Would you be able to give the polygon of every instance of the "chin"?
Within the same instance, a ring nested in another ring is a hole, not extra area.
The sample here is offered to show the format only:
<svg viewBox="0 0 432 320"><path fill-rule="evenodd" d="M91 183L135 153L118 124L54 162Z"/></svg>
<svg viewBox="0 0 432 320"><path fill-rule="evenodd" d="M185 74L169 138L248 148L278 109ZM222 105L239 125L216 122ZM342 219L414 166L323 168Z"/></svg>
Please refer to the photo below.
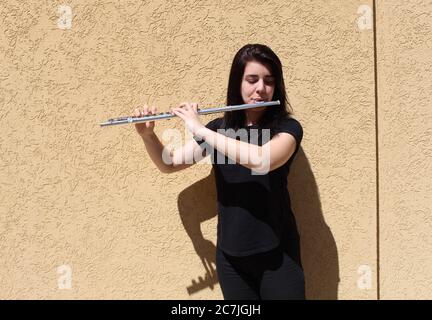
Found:
<svg viewBox="0 0 432 320"><path fill-rule="evenodd" d="M267 108L265 107L257 107L249 109L250 110L253 112L260 112L265 110Z"/></svg>

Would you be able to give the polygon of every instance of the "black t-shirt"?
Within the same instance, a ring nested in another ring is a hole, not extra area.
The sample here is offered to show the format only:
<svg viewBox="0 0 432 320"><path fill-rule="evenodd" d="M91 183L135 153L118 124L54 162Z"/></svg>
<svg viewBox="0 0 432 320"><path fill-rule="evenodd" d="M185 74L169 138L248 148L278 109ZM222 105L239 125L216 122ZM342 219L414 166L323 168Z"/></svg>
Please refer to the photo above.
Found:
<svg viewBox="0 0 432 320"><path fill-rule="evenodd" d="M287 183L289 168L299 149L303 134L302 126L295 118L286 118L280 120L277 126L266 133L267 140L263 139L247 140L247 142L262 145L279 132L286 132L292 135L297 142L295 151L289 160L282 166L265 174L252 174L251 170L237 163L211 148L206 142L194 137L195 141L210 154L215 174L218 206L217 245L227 254L235 256L244 256L272 250L278 246L283 238L287 239L298 240L299 237L294 216L292 212ZM227 136L234 137L222 129L223 118L216 118L205 126L213 131L218 132ZM253 132L264 132L255 125L245 127L249 139L251 129L257 129ZM239 140L245 138L235 137Z"/></svg>

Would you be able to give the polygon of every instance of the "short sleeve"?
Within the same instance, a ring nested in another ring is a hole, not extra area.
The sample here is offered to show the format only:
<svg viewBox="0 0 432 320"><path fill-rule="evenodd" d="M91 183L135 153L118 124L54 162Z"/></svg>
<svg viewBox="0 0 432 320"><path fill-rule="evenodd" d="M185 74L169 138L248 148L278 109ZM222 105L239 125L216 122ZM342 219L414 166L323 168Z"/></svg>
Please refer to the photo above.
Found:
<svg viewBox="0 0 432 320"><path fill-rule="evenodd" d="M282 120L281 120L274 130L275 134L282 132L285 132L290 134L295 138L296 142L296 149L295 153L299 148L303 137L303 130L301 125L299 121L293 118L286 118Z"/></svg>
<svg viewBox="0 0 432 320"><path fill-rule="evenodd" d="M222 118L216 118L207 123L205 127L211 130L216 132L220 127L222 120ZM204 145L202 146L201 146L205 141L197 137L193 137L196 142L203 148L204 148Z"/></svg>

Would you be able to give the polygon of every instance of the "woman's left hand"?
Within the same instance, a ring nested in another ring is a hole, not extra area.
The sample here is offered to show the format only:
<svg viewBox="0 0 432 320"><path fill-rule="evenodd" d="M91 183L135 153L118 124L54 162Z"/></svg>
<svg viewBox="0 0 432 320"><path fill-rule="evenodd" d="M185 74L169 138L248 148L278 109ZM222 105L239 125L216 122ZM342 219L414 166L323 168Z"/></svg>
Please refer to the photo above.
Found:
<svg viewBox="0 0 432 320"><path fill-rule="evenodd" d="M202 129L206 127L200 121L197 109L198 109L198 104L196 103L183 102L179 107L175 108L171 108L171 112L184 120L186 126L189 130L194 136Z"/></svg>

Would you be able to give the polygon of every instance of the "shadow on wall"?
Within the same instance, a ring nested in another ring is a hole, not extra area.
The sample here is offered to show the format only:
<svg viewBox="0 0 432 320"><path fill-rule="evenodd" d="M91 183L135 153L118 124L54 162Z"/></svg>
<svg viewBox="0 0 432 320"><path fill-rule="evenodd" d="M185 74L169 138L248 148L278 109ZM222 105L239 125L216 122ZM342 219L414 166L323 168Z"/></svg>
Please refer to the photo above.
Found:
<svg viewBox="0 0 432 320"><path fill-rule="evenodd" d="M302 263L305 275L306 287L306 297L311 300L320 299L333 300L337 299L338 294L339 276L339 269L337 249L334 238L329 228L325 223L322 211L318 188L308 160L305 154L301 146L291 166L288 183L292 209L294 213L299 231L301 240L301 253Z"/></svg>
<svg viewBox="0 0 432 320"><path fill-rule="evenodd" d="M301 239L301 245L302 263L305 275L306 285L306 299L326 299L330 300L337 299L339 279L339 271L337 250L335 241L331 232L324 220L317 185L309 163L302 148L300 148L291 166L288 184L292 208L295 215ZM189 295L207 288L213 289L218 282L215 266L216 247L212 242L204 238L200 226L202 222L214 218L217 214L217 206L216 191L213 168L211 174L207 177L195 183L181 192L178 199L178 207L181 219L185 229L192 242L195 249L203 264L203 275L198 275L196 279L191 279L191 285L186 288Z"/></svg>
<svg viewBox="0 0 432 320"><path fill-rule="evenodd" d="M217 216L217 206L216 189L213 168L211 174L207 177L195 183L181 192L178 198L178 209L184 227L193 244L195 250L203 263L204 271L204 275L200 275L195 279L191 279L191 285L186 288L189 295L204 289L209 288L213 290L214 286L218 281L215 266L216 247L214 243L204 238L200 226L204 221L209 220Z"/></svg>

